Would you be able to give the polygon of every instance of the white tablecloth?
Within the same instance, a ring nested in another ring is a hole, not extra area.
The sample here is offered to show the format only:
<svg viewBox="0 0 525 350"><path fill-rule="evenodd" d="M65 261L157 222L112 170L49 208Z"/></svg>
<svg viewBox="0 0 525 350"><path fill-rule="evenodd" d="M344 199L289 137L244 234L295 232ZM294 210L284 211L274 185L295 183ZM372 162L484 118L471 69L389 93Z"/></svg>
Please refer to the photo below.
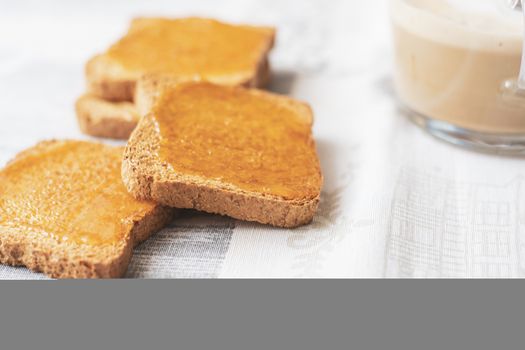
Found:
<svg viewBox="0 0 525 350"><path fill-rule="evenodd" d="M189 211L136 250L128 272L129 277L492 277L525 276L525 163L523 159L485 155L462 150L437 141L409 122L398 111L390 77L391 49L386 1L333 0L329 1L300 0L158 1L97 1L88 2L54 1L29 1L3 2L0 7L0 164L4 164L19 151L43 139L58 138L87 139L78 130L72 103L84 89L83 65L90 56L104 49L124 32L130 19L137 15L183 16L190 15L211 16L230 21L270 24L278 27L278 43L271 58L275 72L272 90L311 102L316 119L314 130L325 179L319 212L311 225L293 230L280 229ZM0 266L0 278L43 278L25 269Z"/></svg>

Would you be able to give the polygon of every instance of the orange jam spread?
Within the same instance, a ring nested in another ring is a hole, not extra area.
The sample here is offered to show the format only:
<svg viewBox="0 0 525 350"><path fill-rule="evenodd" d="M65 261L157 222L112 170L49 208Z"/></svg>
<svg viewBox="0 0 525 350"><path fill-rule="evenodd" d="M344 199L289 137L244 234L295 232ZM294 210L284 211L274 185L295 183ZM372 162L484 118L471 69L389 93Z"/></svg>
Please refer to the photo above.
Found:
<svg viewBox="0 0 525 350"><path fill-rule="evenodd" d="M311 136L311 121L299 116L284 97L233 87L223 87L207 83L187 83L164 90L153 109L152 117L157 121L160 143L159 155L161 160L169 164L175 172L217 180L235 186L239 189L272 195L286 199L303 200L318 196L321 184L320 170L314 142Z"/></svg>
<svg viewBox="0 0 525 350"><path fill-rule="evenodd" d="M214 20L197 18L188 18L175 20L161 19L140 19L135 21L127 35L111 47L107 52L108 56L114 59L127 69L143 73L169 73L177 76L190 78L247 73L254 73L274 34L271 28L229 25Z"/></svg>
<svg viewBox="0 0 525 350"><path fill-rule="evenodd" d="M154 204L137 201L128 194L122 182L120 172L122 149L85 142L67 141L58 143L51 143L34 154L23 155L0 171L0 226L27 230L28 232L52 236L59 240L95 245L115 244L121 241L130 230L133 222L154 208Z"/></svg>

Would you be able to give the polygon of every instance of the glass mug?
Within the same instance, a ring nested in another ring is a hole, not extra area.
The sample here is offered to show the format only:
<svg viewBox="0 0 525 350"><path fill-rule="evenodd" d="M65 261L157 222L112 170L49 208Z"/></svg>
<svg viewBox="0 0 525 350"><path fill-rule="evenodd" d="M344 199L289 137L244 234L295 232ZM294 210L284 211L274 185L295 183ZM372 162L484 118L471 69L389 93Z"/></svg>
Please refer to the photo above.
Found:
<svg viewBox="0 0 525 350"><path fill-rule="evenodd" d="M397 93L403 105L408 109L411 119L437 137L459 145L501 153L508 152L525 153L525 79L519 79L522 56L523 32L523 17L517 0L391 0L390 4L395 56L394 81Z"/></svg>

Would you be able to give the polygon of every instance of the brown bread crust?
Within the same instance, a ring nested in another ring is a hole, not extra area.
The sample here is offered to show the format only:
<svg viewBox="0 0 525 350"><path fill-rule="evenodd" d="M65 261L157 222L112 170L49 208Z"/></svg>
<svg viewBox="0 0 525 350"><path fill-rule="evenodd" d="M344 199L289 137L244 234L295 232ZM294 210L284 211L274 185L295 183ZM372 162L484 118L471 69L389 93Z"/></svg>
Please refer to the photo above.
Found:
<svg viewBox="0 0 525 350"><path fill-rule="evenodd" d="M92 95L85 95L80 96L75 105L76 114L80 129L84 133L92 136L127 140L138 123L139 117L134 104L129 102L109 102Z"/></svg>

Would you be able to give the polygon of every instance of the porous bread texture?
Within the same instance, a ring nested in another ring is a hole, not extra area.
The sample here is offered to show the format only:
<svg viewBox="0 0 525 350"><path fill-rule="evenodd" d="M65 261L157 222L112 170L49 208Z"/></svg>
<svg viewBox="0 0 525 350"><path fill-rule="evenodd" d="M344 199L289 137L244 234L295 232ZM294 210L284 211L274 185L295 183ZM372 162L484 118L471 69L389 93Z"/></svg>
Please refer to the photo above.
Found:
<svg viewBox="0 0 525 350"><path fill-rule="evenodd" d="M139 244L164 227L174 216L176 212L171 208L156 205L140 219L133 219L130 231L126 234L124 239L116 244L92 245L58 240L48 232L39 232L29 227L7 227L0 224L0 263L15 266L25 266L34 271L43 273L53 278L78 278L82 279L93 278L114 278L121 277L126 273L132 254L133 247ZM68 141L44 141L29 149L18 154L9 164L20 160L29 155L37 155L53 147L57 147Z"/></svg>
<svg viewBox="0 0 525 350"><path fill-rule="evenodd" d="M237 219L262 223L280 227L291 228L296 227L309 223L313 218L318 206L320 197L320 188L317 196L313 198L292 200L286 199L266 193L245 191L216 179L211 179L175 172L159 158L160 139L155 121L151 114L145 114L132 134L125 149L122 167L122 175L124 183L130 193L139 199L148 199L166 205L178 208L189 208L216 214L226 215ZM296 109L297 115L307 123L313 123L312 113L309 106L289 98L278 96L279 103L288 103ZM143 100L143 109L147 110L152 108L156 101L155 96L146 96ZM254 94L271 94L253 90ZM319 164L311 164L317 167L322 180Z"/></svg>
<svg viewBox="0 0 525 350"><path fill-rule="evenodd" d="M87 93L97 96L108 101L133 101L137 81L148 72L135 72L127 69L104 53L95 56L88 61L85 68L85 73L87 85ZM249 73L241 72L234 74L208 77L209 81L222 85L241 86L253 88L260 88L264 87L269 83L270 77L270 71L268 55L275 42L275 28L264 27L268 32L268 38L254 71ZM135 18L131 23L128 33L139 30L144 27L149 26L154 26L156 22L166 20L163 18ZM196 77L188 77L183 79L188 80L192 80ZM180 80L183 77L173 77Z"/></svg>
<svg viewBox="0 0 525 350"><path fill-rule="evenodd" d="M127 140L139 121L139 115L133 103L129 102L109 102L93 95L85 94L78 99L75 105L77 120L82 132L92 136Z"/></svg>

